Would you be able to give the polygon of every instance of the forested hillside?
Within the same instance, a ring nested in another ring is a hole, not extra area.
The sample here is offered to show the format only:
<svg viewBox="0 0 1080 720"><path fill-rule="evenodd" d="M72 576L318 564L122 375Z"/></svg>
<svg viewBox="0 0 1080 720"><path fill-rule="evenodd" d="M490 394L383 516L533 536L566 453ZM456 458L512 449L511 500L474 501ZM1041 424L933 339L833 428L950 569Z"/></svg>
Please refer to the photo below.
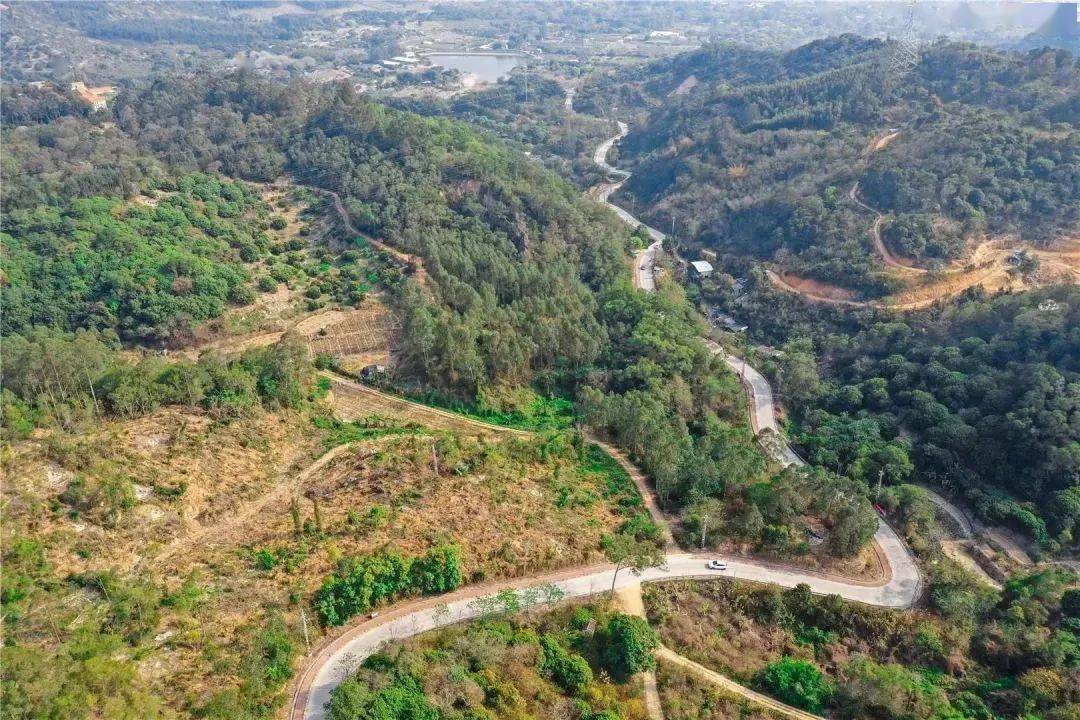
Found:
<svg viewBox="0 0 1080 720"><path fill-rule="evenodd" d="M846 197L853 183L858 180L865 200L889 215L884 235L894 250L919 262L942 262L964 256L968 244L985 237L1014 236L1043 248L1074 231L1080 221L1080 137L1075 122L1080 73L1074 55L1048 49L1021 55L944 42L926 48L914 70L901 80L884 74L890 48L878 41L845 36L816 42L780 55L721 45L603 77L582 91L581 104L623 108L632 115L635 104L648 108L621 146L622 159L635 163L635 174L626 187L627 198L665 227L674 215L679 240L772 261L780 268L876 296L893 289L869 240L871 216Z"/></svg>
<svg viewBox="0 0 1080 720"><path fill-rule="evenodd" d="M866 200L893 214L882 236L917 263L954 258L979 233L1018 233L1037 244L1074 229L1077 219L1076 60L1058 52L1018 58L944 43L927 52L910 88L881 90L882 43L847 36L780 54L719 46L625 71L582 90L581 109L638 101L648 106L621 150L637 165L626 195L653 218L678 220L677 243L721 248L747 281L745 299L773 323L757 336L798 328L765 363L795 440L813 465L785 468L764 451L747 420L747 393L692 303L732 292L718 283L683 286L663 269L648 294L632 286L629 253L640 241L612 212L520 149L543 148L579 181L591 176L578 161L607 120L570 125L554 79L532 86L530 122L520 122L516 78L485 96L387 107L348 84L279 83L253 72L174 72L127 84L91 113L51 86L4 86L0 438L3 487L3 711L12 718L280 718L304 649L315 678L331 629L375 616L392 603L515 578L530 583L609 560L625 571L659 564L673 544L785 563L766 575L787 582L794 570L852 576L850 588L917 595L914 561L895 549L870 500L882 503L923 563L931 605L951 620L987 623L986 632L938 635L900 626L895 639L935 669L899 675L902 686L962 707L956 693L926 687L952 666L944 641L980 642L981 662L1014 674L1040 665L1061 675L1029 677L1021 699L1037 702L1039 678L1064 685L1076 672L1074 591L1065 605L1065 574L1010 584L1000 607L940 551L920 523L930 515L910 479L959 490L985 517L1023 529L1048 551L1075 548L1080 517L1080 294L1065 288L990 299L977 293L904 321L875 309L840 317L799 313L793 297L774 303L758 259L877 295L890 289L866 232L872 219L847 190L858 179ZM491 618L376 655L341 678L327 711L332 718L554 717L593 720L646 717L635 675L651 666L656 640L643 619L583 606L525 622ZM203 36L206 47L231 47L226 15L165 28L88 9L57 8L97 37L146 41ZM813 603L804 585L751 610L801 615L790 642L807 654L851 640L855 626L818 620L837 603ZM332 328L373 336L378 351L350 368ZM289 305L272 331L231 320L259 303ZM306 24L270 20L242 42L292 37ZM893 688L876 665L853 665L859 686ZM850 700L850 717L875 715L875 703ZM514 592L499 593L507 613L522 609ZM1036 664L1022 657L1039 641L1048 649ZM360 316L368 292L377 312Z"/></svg>
<svg viewBox="0 0 1080 720"><path fill-rule="evenodd" d="M905 467L903 456L909 454L918 478L961 494L987 519L1013 526L1051 550L1075 544L1080 512L1080 292L1076 286L994 299L974 298L909 321L880 322L866 328L828 360L833 375L807 401L802 439L814 461L874 484L879 467L886 471L886 482L904 479L892 475Z"/></svg>
<svg viewBox="0 0 1080 720"><path fill-rule="evenodd" d="M64 116L12 131L13 191L7 198L18 220L64 187L69 195L129 194L176 173L215 170L232 177L269 182L281 176L339 193L354 225L419 258L429 279L424 287L410 279L395 286L391 299L402 319L393 377L397 387L469 403L482 396L490 410L513 414L533 395L513 392L518 387L575 400L581 420L618 441L650 474L664 503L674 510L695 513L703 501L728 497L733 531L754 545L763 542L781 550L802 543L797 517L814 510L831 523L846 513L787 498L788 509L776 511L774 491L809 496L832 476L774 479L745 426L741 391L735 378L701 343L701 328L678 287L667 283L661 293L647 297L631 289L625 261L632 236L611 214L581 197L574 188L524 156L458 122L393 110L356 96L350 89L277 85L245 72L218 78L175 75L120 95L115 104L116 127L99 130L94 120ZM101 320L30 318L9 330L23 332L37 322L62 329L115 327L125 339L136 340L171 332L169 311L159 311L149 335L135 309L155 306L137 290L138 304L117 305L108 287L90 290L87 306L104 294L115 317ZM158 274L151 286L165 309L182 302L171 259L134 254ZM265 243L223 233L199 220L213 234L230 236L233 247L218 246L213 272L227 272L233 258L257 260ZM20 260L13 267L48 267L38 226L12 227ZM88 138L82 150L63 157L50 155L51 133L75 130ZM87 237L76 222L53 226L51 243ZM869 538L864 522L851 541L832 548L839 556L853 553ZM11 279L21 292L56 280L29 277L25 269ZM17 398L42 419L49 418L35 395ZM44 175L32 171L39 156L50 157L56 169ZM186 311L193 321L220 311L219 304ZM111 163L95 144L107 141L120 151ZM92 247L117 234L102 230ZM203 283L193 282L194 298L203 297ZM175 199L163 203L151 218L159 218ZM90 170L81 158L96 158Z"/></svg>
<svg viewBox="0 0 1080 720"><path fill-rule="evenodd" d="M71 331L78 329L110 330L127 339L151 343L191 332L186 323L198 323L221 314L228 303L248 302L254 295L246 263L253 263L268 255L271 212L256 191L242 183L223 183L211 176L193 175L180 178L174 189L163 185L161 200L130 204L119 198L99 197L64 201L61 207L46 205L11 212L0 236L5 248L5 278L8 285L2 322L3 334L26 333L40 325Z"/></svg>
<svg viewBox="0 0 1080 720"><path fill-rule="evenodd" d="M365 101L344 88L321 92L298 84L287 88L241 73L221 78L174 76L117 99L117 146L127 148L111 165L102 157L87 177L77 155L44 177L32 172L13 175L12 206L31 206L59 191L58 177L71 195L129 191L144 180L136 167L190 171L217 169L227 175L266 181L288 173L295 181L338 191L356 225L421 258L433 286L404 282L394 298L403 318L398 371L405 381L470 400L482 389L533 384L549 392L573 394L585 383L608 393L642 392L652 397L663 420L650 431L671 425L672 441L640 444L640 451L666 455L653 466L668 473L678 465L670 460L690 451L690 437L683 420L702 419L701 412L736 407L738 390L729 380L718 396L717 384L728 373L710 362L692 321L676 325L671 319L687 312L680 296L653 307L630 291L624 261L630 233L608 213L580 198L572 187L519 154L455 121L424 118ZM65 117L12 133L13 163L29 169L42 153L50 133L91 124L80 118ZM608 340L626 333L637 341L611 347ZM689 403L672 396L696 388ZM108 136L90 131L90 146Z"/></svg>
<svg viewBox="0 0 1080 720"><path fill-rule="evenodd" d="M598 356L603 339L591 293L613 284L622 272L626 233L612 217L579 199L575 190L523 157L455 122L425 119L362 100L346 89L320 94L310 87L274 85L249 74L215 79L176 76L117 99L117 122L142 154L151 155L170 168L217 169L230 176L267 181L289 172L298 182L339 191L356 225L421 258L438 288L437 299L406 292L404 296L421 302L431 325L405 337L405 356L424 357L413 369L424 380L456 392L473 393L482 382L526 382L534 373L587 365ZM101 191L111 178L116 192L139 180L122 159L111 173L100 167L84 182L68 181L72 194ZM32 176L18 180L10 199L49 195L47 182ZM36 161L34 149L48 129L13 134L31 146L14 154L28 164ZM78 121L64 118L49 125Z"/></svg>
<svg viewBox="0 0 1080 720"><path fill-rule="evenodd" d="M278 85L241 73L222 77L176 75L119 95L111 119L67 111L60 94L33 90L15 96L26 125L4 129L4 293L3 440L18 450L11 469L23 472L6 513L19 535L5 539L4 624L20 645L4 675L6 705L59 716L71 698L90 695L132 716L269 717L276 712L297 651L302 608L331 625L383 599L452 588L464 578L455 558L452 584L426 585L427 551L447 534L445 506L427 534L399 534L396 517L421 502L448 503L469 516L480 506L517 513L506 523L471 524L486 535L461 561L479 579L591 560L618 539L655 546L656 531L623 471L572 431L534 438L535 446L484 445L438 436L435 451L420 425L380 418L349 425L324 417L328 379L317 379L306 346L291 339L227 356L211 350L195 360L146 352L164 342L181 344L191 327L216 316L273 277L277 254L304 255L270 240L276 215L246 182L290 181L338 192L354 225L414 257L425 276L385 286L402 322L393 382L465 402L482 397L512 412L518 399L557 395L576 402L579 419L615 439L651 472L666 504L676 511L726 492L747 508L743 540L755 548L778 534L801 540L800 518L770 511L769 471L745 424L738 381L703 347L698 323L676 284L649 298L631 288L626 263L631 233L610 214L528 158L463 124L385 108L338 88ZM370 442L355 462L368 469L374 453L396 472L404 452L417 463L407 478L432 477L384 507L343 479L309 489L312 519L285 496L318 447ZM372 564L397 563L404 556L418 569L385 596L354 602ZM567 548L520 535L489 538L491 528L533 526L554 512L569 538ZM46 627L74 623L59 597L80 593L78 633ZM777 487L807 493L838 480L828 475L809 482L784 480ZM301 266L329 278L347 251ZM851 555L869 539L856 533L829 551ZM420 543L408 556L375 553L378 545ZM142 677L139 658L170 656ZM187 558L186 542L217 555ZM45 665L53 668L48 684L31 682ZM117 674L110 687L99 688L99 671ZM145 566L130 548L149 546ZM215 543L197 543L203 532L214 532ZM397 452L379 449L400 435ZM213 462L213 483L199 463ZM220 450L234 463L203 455ZM311 604L321 574L325 591Z"/></svg>
<svg viewBox="0 0 1080 720"><path fill-rule="evenodd" d="M613 122L597 117L591 117L566 108L566 89L553 80L517 73L491 87L486 87L449 98L387 98L388 104L425 115L454 117L494 133L526 149L537 159L585 188L593 186L602 179L601 171L592 161L592 153L597 145L612 134Z"/></svg>

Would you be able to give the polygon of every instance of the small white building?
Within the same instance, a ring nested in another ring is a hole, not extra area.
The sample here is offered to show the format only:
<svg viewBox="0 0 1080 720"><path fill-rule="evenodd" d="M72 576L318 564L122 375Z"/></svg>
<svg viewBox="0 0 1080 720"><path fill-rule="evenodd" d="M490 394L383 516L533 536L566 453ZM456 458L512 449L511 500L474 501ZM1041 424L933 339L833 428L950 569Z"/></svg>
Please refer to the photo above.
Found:
<svg viewBox="0 0 1080 720"><path fill-rule="evenodd" d="M702 278L710 276L714 271L712 264L704 260L690 261L690 273L692 277Z"/></svg>

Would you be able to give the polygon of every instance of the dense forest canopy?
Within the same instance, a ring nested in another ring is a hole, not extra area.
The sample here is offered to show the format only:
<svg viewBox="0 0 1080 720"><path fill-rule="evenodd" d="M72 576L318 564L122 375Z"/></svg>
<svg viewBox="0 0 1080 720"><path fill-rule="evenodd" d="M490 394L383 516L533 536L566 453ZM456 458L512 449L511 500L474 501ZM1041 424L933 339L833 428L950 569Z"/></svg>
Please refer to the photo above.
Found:
<svg viewBox="0 0 1080 720"><path fill-rule="evenodd" d="M101 162L91 178L67 165L42 178L33 172L45 135L70 123L83 131L86 120L66 117L12 134L13 189L6 196L10 208L29 207L66 189L71 196L112 192L128 194L145 178L140 158L150 155L171 169L216 170L230 176L267 181L289 172L298 182L339 191L357 226L423 258L438 297L405 294L404 300L420 298L431 321L414 353L424 361L413 368L422 380L456 392L474 393L481 383L526 381L536 372L588 365L599 355L602 337L591 292L611 285L622 272L627 233L611 216L579 198L575 190L526 158L456 122L425 119L362 100L346 88L321 93L309 87L276 85L242 72L223 78L173 76L116 99L115 146L125 150L112 163L91 150Z"/></svg>
<svg viewBox="0 0 1080 720"><path fill-rule="evenodd" d="M0 240L5 244L7 289L2 324L3 334L24 333L44 325L69 331L79 329L112 330L125 338L150 343L190 332L188 325L220 315L228 303L249 300L253 295L245 263L257 261L267 253L270 212L255 190L242 183L223 183L209 175L191 175L182 179L153 206L105 197L72 200L62 207L43 206L11 212Z"/></svg>
<svg viewBox="0 0 1080 720"><path fill-rule="evenodd" d="M802 439L814 461L873 483L877 481L874 459L891 439L901 454L910 453L917 477L965 496L983 516L1018 528L1047 548L1075 544L1080 515L1080 290L1072 286L990 299L975 297L921 317L873 323L831 354L829 379L805 399Z"/></svg>
<svg viewBox="0 0 1080 720"><path fill-rule="evenodd" d="M622 158L633 158L637 170L626 188L628 199L665 225L672 216L683 229L679 239L774 261L800 274L879 296L890 290L867 237L871 217L845 196L857 180L866 199L900 226L885 236L895 250L923 258L952 259L963 255L967 241L989 234L1019 234L1022 239L1043 247L1075 230L1080 220L1080 137L1075 123L1080 73L1075 57L1066 51L1042 50L1020 55L946 42L927 47L910 75L896 82L885 71L891 47L879 41L846 36L814 42L783 54L720 45L621 71L584 88L581 105L646 107L621 147ZM890 143L874 144L888 134Z"/></svg>

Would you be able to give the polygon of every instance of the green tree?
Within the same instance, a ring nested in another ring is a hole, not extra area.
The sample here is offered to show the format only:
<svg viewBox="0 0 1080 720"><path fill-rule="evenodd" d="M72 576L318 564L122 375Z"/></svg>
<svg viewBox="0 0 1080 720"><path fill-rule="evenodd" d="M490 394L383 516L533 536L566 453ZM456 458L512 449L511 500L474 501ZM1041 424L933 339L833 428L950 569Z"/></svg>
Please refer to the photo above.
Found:
<svg viewBox="0 0 1080 720"><path fill-rule="evenodd" d="M659 646L659 638L645 619L618 613L611 618L605 631L603 640L605 645L604 656L606 665L616 677L626 678L635 674L655 667L655 651Z"/></svg>
<svg viewBox="0 0 1080 720"><path fill-rule="evenodd" d="M620 532L603 537L602 543L604 551L610 561L615 563L610 594L614 594L618 573L623 569L629 567L634 573L639 574L648 568L661 565L665 560L665 554L662 546L652 537L640 539L632 533Z"/></svg>
<svg viewBox="0 0 1080 720"><path fill-rule="evenodd" d="M761 676L762 686L781 701L814 713L819 713L829 701L833 688L820 671L813 664L803 660L786 657L767 665Z"/></svg>
<svg viewBox="0 0 1080 720"><path fill-rule="evenodd" d="M786 346L780 361L781 377L780 388L785 398L797 407L801 407L817 395L820 384L820 377L813 351L813 345L808 339L791 340Z"/></svg>
<svg viewBox="0 0 1080 720"><path fill-rule="evenodd" d="M540 639L542 653L540 665L541 671L551 676L555 682L567 692L571 694L579 694L585 690L592 681L593 677L591 669L587 661L579 655L567 651L555 637L549 634L543 634Z"/></svg>

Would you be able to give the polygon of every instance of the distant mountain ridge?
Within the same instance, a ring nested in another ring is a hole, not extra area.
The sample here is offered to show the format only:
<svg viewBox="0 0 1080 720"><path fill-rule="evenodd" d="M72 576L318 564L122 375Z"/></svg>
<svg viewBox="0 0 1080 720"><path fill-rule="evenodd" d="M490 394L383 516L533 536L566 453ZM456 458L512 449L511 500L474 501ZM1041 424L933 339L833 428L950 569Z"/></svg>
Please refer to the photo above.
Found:
<svg viewBox="0 0 1080 720"><path fill-rule="evenodd" d="M664 227L674 220L684 241L784 263L798 272L875 296L890 290L866 238L870 217L846 201L847 190L858 180L868 203L924 229L915 245L928 247L927 259L950 260L963 252L964 241L987 232L1013 234L1037 245L1047 245L1080 222L1080 141L1074 118L1080 117L1080 73L1075 56L1065 51L1045 49L1024 54L997 51L966 44L940 42L924 49L919 64L904 78L886 74L892 46L884 41L847 35L814 42L785 53L762 52L729 45L715 45L596 81L579 94L587 102L628 114L630 100L645 108L620 146L621 157L637 166L623 198ZM688 91L683 84L690 76L697 80ZM890 140L875 147L874 140L888 135Z"/></svg>

